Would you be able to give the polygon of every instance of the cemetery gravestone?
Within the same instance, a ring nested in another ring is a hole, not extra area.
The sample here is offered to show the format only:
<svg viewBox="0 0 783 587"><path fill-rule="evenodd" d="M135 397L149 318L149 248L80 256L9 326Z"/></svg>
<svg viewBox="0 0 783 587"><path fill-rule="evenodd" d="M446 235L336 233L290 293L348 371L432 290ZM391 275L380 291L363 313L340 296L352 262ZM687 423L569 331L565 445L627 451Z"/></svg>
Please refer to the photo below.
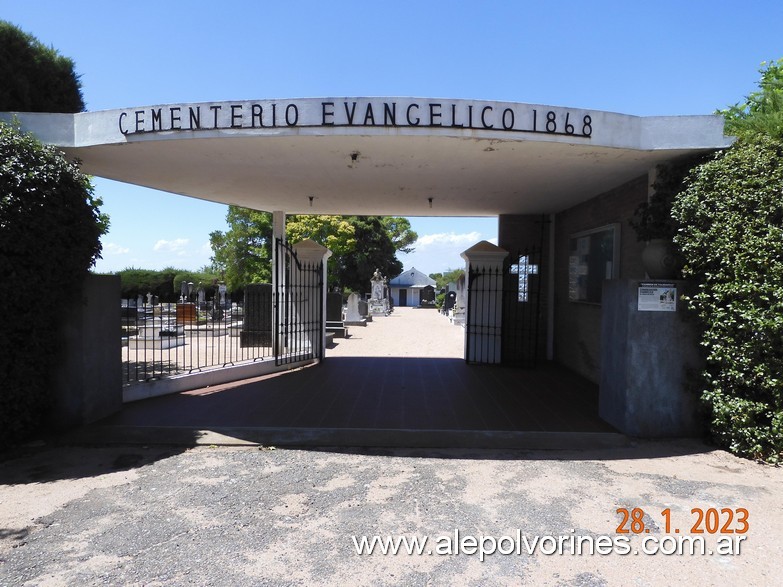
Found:
<svg viewBox="0 0 783 587"><path fill-rule="evenodd" d="M369 313L368 303L366 299L360 299L358 303L359 313L361 317L367 322L372 322L372 317Z"/></svg>
<svg viewBox="0 0 783 587"><path fill-rule="evenodd" d="M335 337L342 338L347 335L347 330L343 321L343 316L342 312L343 306L343 298L342 293L336 292L327 293L326 307L326 331L333 333Z"/></svg>
<svg viewBox="0 0 783 587"><path fill-rule="evenodd" d="M244 316L242 328L240 335L240 347L272 347L273 317L272 284L250 284L245 287L244 298Z"/></svg>
<svg viewBox="0 0 783 587"><path fill-rule="evenodd" d="M444 301L444 313L448 314L454 308L456 301L456 295L457 295L455 291L450 291L446 293Z"/></svg>
<svg viewBox="0 0 783 587"><path fill-rule="evenodd" d="M466 287L467 287L465 275L463 274L458 279L456 285L457 289L452 322L459 325L464 325L466 320L466 314L467 294Z"/></svg>
<svg viewBox="0 0 783 587"><path fill-rule="evenodd" d="M345 325L362 326L366 326L366 319L361 315L359 307L360 303L359 294L355 293L351 293L348 298L347 303Z"/></svg>

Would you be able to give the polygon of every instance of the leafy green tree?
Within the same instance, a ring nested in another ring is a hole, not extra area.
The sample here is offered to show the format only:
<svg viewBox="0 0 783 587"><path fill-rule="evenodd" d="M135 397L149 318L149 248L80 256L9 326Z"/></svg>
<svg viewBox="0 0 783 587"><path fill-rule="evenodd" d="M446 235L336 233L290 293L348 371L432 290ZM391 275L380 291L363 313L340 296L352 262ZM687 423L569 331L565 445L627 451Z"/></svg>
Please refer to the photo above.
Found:
<svg viewBox="0 0 783 587"><path fill-rule="evenodd" d="M369 279L378 267L387 276L394 277L403 269L396 257L396 250L412 250L411 245L417 238L406 219L397 218L315 215L293 215L286 218L286 237L292 244L309 238L327 247L333 253L328 263L328 286L363 291L369 287ZM272 214L231 206L227 215L229 228L226 232L216 231L210 234L210 242L213 250L212 269L223 276L230 290L241 288L246 283L269 282L271 278Z"/></svg>
<svg viewBox="0 0 783 587"><path fill-rule="evenodd" d="M464 274L464 269L451 269L443 273L433 273L428 276L436 281L436 290L444 289L449 283L456 282L460 276Z"/></svg>
<svg viewBox="0 0 783 587"><path fill-rule="evenodd" d="M720 111L726 121L725 129L727 134L738 136L751 136L759 134L764 134L778 138L783 138L783 58L771 63L763 63L760 72L759 90L746 97L745 101Z"/></svg>
<svg viewBox="0 0 783 587"><path fill-rule="evenodd" d="M673 212L681 227L676 239L686 261L682 274L697 281L698 289L688 302L703 324L702 346L706 351L706 367L698 384L701 397L709 412L711 434L719 444L742 456L776 462L783 460L783 198L783 140L761 133L754 135L746 132L733 146L697 168L692 174L689 186L675 200Z"/></svg>
<svg viewBox="0 0 783 587"><path fill-rule="evenodd" d="M286 220L286 237L289 243L296 243L306 239L311 239L329 249L333 253L327 264L328 288L341 287L337 270L342 258L353 253L358 245L355 236L355 228L351 221L344 216L324 215L291 215Z"/></svg>
<svg viewBox="0 0 783 587"><path fill-rule="evenodd" d="M333 255L340 256L354 250L356 246L354 226L344 216L325 215L293 215L286 218L286 240L291 243L296 243L306 239L311 239L329 249Z"/></svg>
<svg viewBox="0 0 783 587"><path fill-rule="evenodd" d="M0 335L0 447L21 440L35 431L43 420L49 405L50 376L57 364L58 350L62 346L60 326L63 313L77 298L81 285L101 251L100 237L108 228L108 219L99 212L100 200L93 196L93 188L88 178L74 165L65 160L59 150L41 144L33 137L0 123L0 269L7 291L15 296L22 292L35 292L29 302L16 304L4 317Z"/></svg>
<svg viewBox="0 0 783 587"><path fill-rule="evenodd" d="M74 70L74 64L72 60L59 54L54 48L45 46L34 37L5 21L0 21L0 94L0 111L49 112L77 112L85 110L79 77Z"/></svg>
<svg viewBox="0 0 783 587"><path fill-rule="evenodd" d="M233 291L252 283L269 283L271 279L272 231L272 214L231 205L226 218L229 228L227 232L215 231L210 234L210 242L213 252L212 261L213 269L222 275L229 290Z"/></svg>
<svg viewBox="0 0 783 587"><path fill-rule="evenodd" d="M403 271L403 264L395 257L396 249L391 237L385 229L382 217L372 216L367 217L355 216L349 218L355 230L356 247L354 251L335 260L335 268L338 282L340 286L358 292L365 292L369 290L370 280L376 269L380 270L381 274L388 278L394 278Z"/></svg>
<svg viewBox="0 0 783 587"><path fill-rule="evenodd" d="M410 253L414 251L414 245L418 238L417 233L411 229L410 221L403 217L382 217L381 221L396 250L405 253Z"/></svg>

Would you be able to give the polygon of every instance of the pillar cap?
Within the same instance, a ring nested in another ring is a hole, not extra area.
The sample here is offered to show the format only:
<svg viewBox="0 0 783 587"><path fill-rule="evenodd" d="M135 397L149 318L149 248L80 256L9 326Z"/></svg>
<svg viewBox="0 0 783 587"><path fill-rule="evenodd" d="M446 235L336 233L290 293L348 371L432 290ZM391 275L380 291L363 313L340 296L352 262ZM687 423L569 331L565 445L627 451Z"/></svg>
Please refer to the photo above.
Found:
<svg viewBox="0 0 783 587"><path fill-rule="evenodd" d="M296 252L298 258L302 261L305 256L309 260L326 260L333 254L330 250L311 239L306 239L291 246Z"/></svg>
<svg viewBox="0 0 783 587"><path fill-rule="evenodd" d="M461 257L466 261L472 264L479 264L497 262L501 262L508 256L509 252L504 249L485 240L483 240L461 253Z"/></svg>

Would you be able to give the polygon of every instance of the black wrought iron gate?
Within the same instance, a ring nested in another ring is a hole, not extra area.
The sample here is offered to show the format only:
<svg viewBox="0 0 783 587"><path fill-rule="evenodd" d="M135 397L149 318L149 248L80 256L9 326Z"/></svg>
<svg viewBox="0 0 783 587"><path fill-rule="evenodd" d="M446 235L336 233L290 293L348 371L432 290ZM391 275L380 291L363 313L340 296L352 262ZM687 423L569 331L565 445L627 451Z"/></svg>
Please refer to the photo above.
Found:
<svg viewBox="0 0 783 587"><path fill-rule="evenodd" d="M468 296L466 328L466 356L469 362L482 363L495 363L523 367L535 367L543 352L545 329L542 324L542 295L541 248L533 247L509 255L501 267L489 268L471 268L468 278Z"/></svg>
<svg viewBox="0 0 783 587"><path fill-rule="evenodd" d="M276 239L274 307L275 335L274 345L276 366L306 360L323 358L323 343L324 323L323 306L324 294L323 271L323 260L316 263L304 263L300 262L294 249L280 239Z"/></svg>
<svg viewBox="0 0 783 587"><path fill-rule="evenodd" d="M545 331L541 324L541 287L542 283L541 266L541 249L533 247L519 252L515 255L509 255L504 266L503 289L502 342L502 364L524 367L533 367L537 365L543 344L541 336Z"/></svg>

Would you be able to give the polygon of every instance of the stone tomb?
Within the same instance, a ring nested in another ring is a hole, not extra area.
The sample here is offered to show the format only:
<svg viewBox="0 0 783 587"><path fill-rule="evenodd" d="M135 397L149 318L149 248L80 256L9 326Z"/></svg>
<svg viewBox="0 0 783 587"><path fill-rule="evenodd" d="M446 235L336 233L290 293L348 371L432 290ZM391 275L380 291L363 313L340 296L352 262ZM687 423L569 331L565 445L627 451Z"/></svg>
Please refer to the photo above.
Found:
<svg viewBox="0 0 783 587"><path fill-rule="evenodd" d="M334 337L343 338L347 336L347 329L343 320L343 295L339 292L329 292L326 297L326 331L333 333Z"/></svg>
<svg viewBox="0 0 783 587"><path fill-rule="evenodd" d="M466 321L467 297L467 287L465 275L463 274L458 279L456 285L456 296L451 319L453 324L464 326Z"/></svg>
<svg viewBox="0 0 783 587"><path fill-rule="evenodd" d="M129 340L129 347L151 349L167 349L185 345L185 339L184 326L167 317L159 316L154 316L140 323L138 327L138 335L133 339Z"/></svg>
<svg viewBox="0 0 783 587"><path fill-rule="evenodd" d="M272 284L250 284L245 287L244 298L244 316L240 333L240 347L271 347L273 336L273 317Z"/></svg>
<svg viewBox="0 0 783 587"><path fill-rule="evenodd" d="M176 306L176 320L177 324L194 324L198 322L198 317L195 303L178 303Z"/></svg>
<svg viewBox="0 0 783 587"><path fill-rule="evenodd" d="M345 325L350 326L366 326L366 318L362 316L359 307L361 302L359 294L354 292L349 295L347 302L345 322Z"/></svg>
<svg viewBox="0 0 783 587"><path fill-rule="evenodd" d="M420 299L419 306L423 308L435 308L436 300L435 288L431 285L427 285L421 289L420 294Z"/></svg>

